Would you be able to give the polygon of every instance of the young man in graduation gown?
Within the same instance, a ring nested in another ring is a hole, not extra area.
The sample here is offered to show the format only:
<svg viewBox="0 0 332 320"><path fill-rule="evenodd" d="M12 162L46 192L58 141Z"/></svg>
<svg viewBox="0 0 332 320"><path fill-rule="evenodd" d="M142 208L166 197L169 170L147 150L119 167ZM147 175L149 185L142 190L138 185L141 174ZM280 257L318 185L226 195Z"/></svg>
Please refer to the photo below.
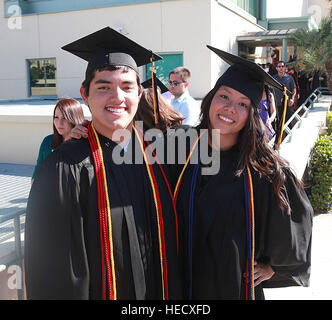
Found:
<svg viewBox="0 0 332 320"><path fill-rule="evenodd" d="M62 48L88 61L85 80L81 88L81 96L92 112L92 121L89 127L89 139L71 140L55 150L38 170L30 194L27 208L25 238L25 278L28 299L177 299L182 297L181 277L178 266L178 246L177 219L169 186L162 168L142 152L147 146L143 133L139 127L134 127L133 122L141 93L137 67L161 58L113 30L107 27ZM132 160L118 165L114 156L124 157L131 153ZM118 129L126 129L129 134L119 135ZM140 154L139 160L133 158Z"/></svg>

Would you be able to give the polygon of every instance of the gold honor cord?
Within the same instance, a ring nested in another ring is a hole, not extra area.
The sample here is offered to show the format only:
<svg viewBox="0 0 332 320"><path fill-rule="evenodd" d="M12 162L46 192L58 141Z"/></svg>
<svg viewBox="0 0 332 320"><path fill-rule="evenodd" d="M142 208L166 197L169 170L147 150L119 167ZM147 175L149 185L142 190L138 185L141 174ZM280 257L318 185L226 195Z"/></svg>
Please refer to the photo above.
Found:
<svg viewBox="0 0 332 320"><path fill-rule="evenodd" d="M163 228L163 223L159 216L161 212L161 206L160 201L158 201L159 196L157 188L155 186L156 183L154 182L152 168L151 170L150 165L140 137L134 125L133 129L138 139L140 146L145 162L146 167L153 193L154 202L156 210L157 215L158 229L159 253L160 257L160 263L162 280L162 284L163 300L168 300L168 296L167 273L167 267L165 269L163 265L167 266L167 261L164 252L165 249L163 245L164 241L164 236L161 228Z"/></svg>
<svg viewBox="0 0 332 320"><path fill-rule="evenodd" d="M248 163L247 166L248 181L249 189L249 197L251 212L251 241L252 245L251 252L251 280L252 295L252 299L255 300L254 279L254 263L255 243L255 224L254 217L255 219L254 204L254 193L252 179L251 173Z"/></svg>
<svg viewBox="0 0 332 320"><path fill-rule="evenodd" d="M285 95L284 105L282 121L280 133L278 140L277 146L277 150L279 150L282 139L284 126L285 122L287 106L288 99L287 90L286 86L284 86L284 97Z"/></svg>
<svg viewBox="0 0 332 320"><path fill-rule="evenodd" d="M179 188L181 183L182 177L187 166L189 162L193 152L196 147L197 144L200 139L208 130L206 129L203 133L198 136L192 146L192 148L190 151L186 160L186 162L180 174L177 182L176 185L173 196L174 197L174 201L176 202L178 193L179 192Z"/></svg>

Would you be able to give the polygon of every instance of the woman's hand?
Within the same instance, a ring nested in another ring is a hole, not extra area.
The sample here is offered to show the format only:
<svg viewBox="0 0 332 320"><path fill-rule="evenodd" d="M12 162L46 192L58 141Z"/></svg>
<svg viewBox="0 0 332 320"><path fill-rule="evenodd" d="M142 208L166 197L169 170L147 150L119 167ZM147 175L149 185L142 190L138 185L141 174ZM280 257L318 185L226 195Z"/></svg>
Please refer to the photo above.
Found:
<svg viewBox="0 0 332 320"><path fill-rule="evenodd" d="M81 125L77 125L74 127L72 129L70 133L71 138L80 139L82 137L87 138L88 136L88 129L86 128L89 122L90 121L83 121L85 122Z"/></svg>
<svg viewBox="0 0 332 320"><path fill-rule="evenodd" d="M268 118L265 124L265 126L269 128L271 124L271 122L270 118Z"/></svg>
<svg viewBox="0 0 332 320"><path fill-rule="evenodd" d="M256 261L255 260L254 267L254 285L256 286L260 284L262 282L271 278L275 273L270 265L266 264L259 263Z"/></svg>

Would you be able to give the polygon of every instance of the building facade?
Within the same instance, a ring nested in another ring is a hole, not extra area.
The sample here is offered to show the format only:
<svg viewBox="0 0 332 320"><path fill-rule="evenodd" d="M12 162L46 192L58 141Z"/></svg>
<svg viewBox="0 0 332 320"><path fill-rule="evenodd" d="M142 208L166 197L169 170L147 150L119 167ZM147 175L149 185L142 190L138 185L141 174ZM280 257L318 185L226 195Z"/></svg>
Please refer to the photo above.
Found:
<svg viewBox="0 0 332 320"><path fill-rule="evenodd" d="M177 66L183 65L189 68L193 74L189 92L196 98L202 98L209 90L220 73L228 67L205 47L209 44L235 54L240 54L250 58L250 53L266 55L258 46L257 38L239 38L264 32L275 27L282 29L297 22L298 27L307 26L314 16L318 21L328 5L326 0L196 0L70 0L0 0L0 39L1 43L0 60L0 100L35 99L33 98L80 97L79 90L87 63L60 49L64 45L83 36L107 26L112 27L137 42L161 55L164 59L157 63L157 76L167 84L168 71ZM149 66L140 68L140 75L142 80L149 78ZM287 49L287 44L278 41L278 45ZM269 43L262 43L260 47L269 46Z"/></svg>
<svg viewBox="0 0 332 320"><path fill-rule="evenodd" d="M106 26L110 26L137 42L163 56L163 60L157 64L157 76L166 81L171 68L181 65L188 67L192 73L191 94L197 98L202 98L209 89L220 72L220 62L206 47L207 43L234 53L238 52L236 36L245 31L257 31L265 29L258 24L256 16L258 12L257 1L203 0L123 0L119 1L109 0L98 1L88 0L18 0L0 0L0 40L2 44L0 64L0 100L36 98L49 98L69 96L79 98L79 90L87 63L60 49L63 45ZM149 67L139 68L142 81L149 77Z"/></svg>

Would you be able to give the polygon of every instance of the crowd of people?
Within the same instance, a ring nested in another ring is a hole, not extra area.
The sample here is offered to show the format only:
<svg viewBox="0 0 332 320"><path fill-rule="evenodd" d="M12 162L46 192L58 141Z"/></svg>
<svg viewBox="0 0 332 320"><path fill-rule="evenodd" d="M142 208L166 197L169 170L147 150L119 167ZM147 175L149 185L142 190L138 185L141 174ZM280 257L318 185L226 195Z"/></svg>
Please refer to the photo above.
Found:
<svg viewBox="0 0 332 320"><path fill-rule="evenodd" d="M310 74L302 70L298 70L293 64L294 61L291 59L287 63L283 61L276 61L272 63L268 63L261 66L269 73L269 74L280 82L284 83L290 92L289 97L289 107L287 112L286 119L288 119L305 101L310 95L313 92L319 87L327 87L327 79L325 74L317 70ZM280 93L276 92L276 98L277 104L280 104L281 97Z"/></svg>
<svg viewBox="0 0 332 320"><path fill-rule="evenodd" d="M142 89L137 67L162 59L156 54L140 46L114 30L107 27L63 47L63 49L88 61L85 78L80 89L82 99L91 111L92 119L90 123L74 122L61 111L69 126L71 139L59 127L54 116L54 132L62 136L61 144L49 147L53 150L38 166L30 192L26 214L25 247L25 278L27 299L158 299L264 299L263 287L308 286L310 275L312 223L313 211L300 180L296 178L289 165L268 143L267 134L274 135L273 121L278 113L278 101L271 92L283 89L283 84L252 62L210 46L207 48L231 65L204 97L200 108L189 92L190 71L182 66L169 73L169 95L155 89L156 81ZM216 174L205 174L211 163L204 160L207 154L219 159ZM178 141L173 144L164 144L162 152L152 148L160 141ZM175 161L162 161L161 155L168 155L175 152ZM153 127L161 131L150 140L147 134ZM118 164L116 156L133 160ZM195 140L180 140L182 136L196 136ZM184 163L178 160L181 152L186 154ZM136 125L136 121L142 121L143 127Z"/></svg>

